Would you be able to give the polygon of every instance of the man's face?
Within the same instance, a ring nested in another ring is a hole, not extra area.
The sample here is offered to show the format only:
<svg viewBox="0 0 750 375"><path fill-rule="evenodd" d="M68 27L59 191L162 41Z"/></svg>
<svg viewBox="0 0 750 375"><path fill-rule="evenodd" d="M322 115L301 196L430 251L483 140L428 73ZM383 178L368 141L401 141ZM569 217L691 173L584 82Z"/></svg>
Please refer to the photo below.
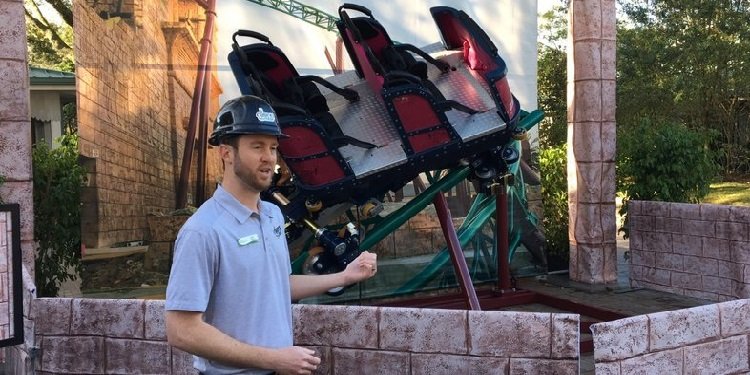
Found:
<svg viewBox="0 0 750 375"><path fill-rule="evenodd" d="M259 192L266 190L271 186L277 159L278 140L276 136L264 135L243 135L238 138L237 148L233 150L232 167L232 171L245 186L252 191Z"/></svg>

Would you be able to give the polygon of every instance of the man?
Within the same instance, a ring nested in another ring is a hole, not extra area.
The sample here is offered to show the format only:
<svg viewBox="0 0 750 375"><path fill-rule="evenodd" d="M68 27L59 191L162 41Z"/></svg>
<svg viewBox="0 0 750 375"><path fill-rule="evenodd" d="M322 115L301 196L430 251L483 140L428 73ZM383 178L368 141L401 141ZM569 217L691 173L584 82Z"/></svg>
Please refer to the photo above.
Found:
<svg viewBox="0 0 750 375"><path fill-rule="evenodd" d="M260 193L271 185L277 160L278 137L283 137L273 110L265 101L253 96L243 96L226 103L219 112L209 143L216 147L224 164L223 179L212 198L205 202L180 230L175 247L175 254L167 289L166 314L167 337L170 344L195 355L194 367L203 374L309 374L317 368L320 358L311 350L293 345L291 301L322 293L335 287L353 284L373 276L376 271L376 254L364 252L340 273L325 275L292 275L289 254L284 234L284 218L278 206L260 200Z"/></svg>

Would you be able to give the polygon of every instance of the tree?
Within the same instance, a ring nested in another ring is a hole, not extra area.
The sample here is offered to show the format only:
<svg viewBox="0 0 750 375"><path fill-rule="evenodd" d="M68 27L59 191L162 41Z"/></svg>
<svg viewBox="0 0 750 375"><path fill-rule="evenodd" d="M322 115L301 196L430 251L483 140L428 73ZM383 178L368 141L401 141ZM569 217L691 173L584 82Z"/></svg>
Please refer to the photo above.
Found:
<svg viewBox="0 0 750 375"><path fill-rule="evenodd" d="M693 129L705 132L716 131L721 136L713 147L720 150L720 159L724 172L750 172L750 130L743 130L740 124L747 123L750 115L747 104L750 92L750 44L750 3L743 1L670 0L652 1L622 0L621 4L625 20L618 26L618 43L617 122L620 127L635 127L646 117L656 124L676 122Z"/></svg>
<svg viewBox="0 0 750 375"><path fill-rule="evenodd" d="M86 178L85 170L78 163L78 144L76 135L66 134L58 139L59 147L50 149L45 141L34 144L32 152L33 172L34 228L34 237L38 247L35 260L35 281L39 297L53 297L57 295L61 283L67 280L75 279L81 268L80 255L81 244L80 193Z"/></svg>
<svg viewBox="0 0 750 375"><path fill-rule="evenodd" d="M543 41L538 43L538 64L537 81L539 106L545 113L545 118L540 125L540 145L542 149L559 146L566 143L567 137L567 102L566 98L567 92L566 86L567 78L567 54L564 43L567 36L567 12L564 6L556 6L549 11L542 15L542 21L540 25L540 34Z"/></svg>
<svg viewBox="0 0 750 375"><path fill-rule="evenodd" d="M73 14L71 0L24 0L28 45L29 63L36 66L66 71L72 71L74 67L73 50Z"/></svg>

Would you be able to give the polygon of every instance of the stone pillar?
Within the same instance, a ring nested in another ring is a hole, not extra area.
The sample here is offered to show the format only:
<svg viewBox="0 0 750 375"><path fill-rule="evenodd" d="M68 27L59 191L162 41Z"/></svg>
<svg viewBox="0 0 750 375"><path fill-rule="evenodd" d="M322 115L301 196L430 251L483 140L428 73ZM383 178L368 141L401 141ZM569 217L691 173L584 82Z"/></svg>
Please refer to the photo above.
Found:
<svg viewBox="0 0 750 375"><path fill-rule="evenodd" d="M6 179L0 188L0 197L4 203L20 204L20 234L23 270L23 283L24 343L6 348L4 369L6 373L19 374L33 373L32 361L28 349L34 345L32 322L29 320L31 300L34 296L33 274L34 266L33 212L30 111L29 102L29 83L24 8L24 2L20 0L0 0L0 88L0 156L0 174ZM6 259L5 267L11 272L12 259ZM2 295L9 299L8 291L1 291ZM11 288L11 286L3 282L0 287ZM7 318L7 299L2 304L6 307L5 312Z"/></svg>
<svg viewBox="0 0 750 375"><path fill-rule="evenodd" d="M568 86L568 160L567 165L569 202L570 280L594 284L614 282L617 277L615 206L615 77L616 33L615 0L571 0L569 10Z"/></svg>

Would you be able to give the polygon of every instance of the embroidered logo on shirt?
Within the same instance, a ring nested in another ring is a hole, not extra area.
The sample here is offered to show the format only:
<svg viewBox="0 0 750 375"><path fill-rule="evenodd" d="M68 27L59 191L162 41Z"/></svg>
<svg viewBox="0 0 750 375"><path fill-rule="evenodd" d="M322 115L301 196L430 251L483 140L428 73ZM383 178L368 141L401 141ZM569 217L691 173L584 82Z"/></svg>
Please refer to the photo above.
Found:
<svg viewBox="0 0 750 375"><path fill-rule="evenodd" d="M259 241L259 236L256 234L252 234L247 236L239 238L237 243L241 246L245 246Z"/></svg>
<svg viewBox="0 0 750 375"><path fill-rule="evenodd" d="M278 239L280 237L282 233L282 229L281 226L278 226L274 228L274 233Z"/></svg>

